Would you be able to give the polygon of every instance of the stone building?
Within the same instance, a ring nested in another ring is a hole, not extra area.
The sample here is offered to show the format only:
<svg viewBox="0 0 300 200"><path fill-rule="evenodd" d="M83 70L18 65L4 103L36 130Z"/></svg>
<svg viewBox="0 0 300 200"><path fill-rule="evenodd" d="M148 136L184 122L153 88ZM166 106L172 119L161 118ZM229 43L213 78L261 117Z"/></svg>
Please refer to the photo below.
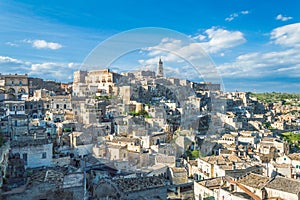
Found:
<svg viewBox="0 0 300 200"><path fill-rule="evenodd" d="M50 109L52 111L69 110L73 109L72 108L71 99L71 97L66 95L61 95L59 96L53 96L49 99Z"/></svg>
<svg viewBox="0 0 300 200"><path fill-rule="evenodd" d="M26 101L25 104L25 113L29 115L30 117L34 119L41 118L44 116L45 112L44 105L44 101L42 100L38 100L36 101Z"/></svg>
<svg viewBox="0 0 300 200"><path fill-rule="evenodd" d="M84 178L83 173L71 173L65 174L62 168L54 168L56 169L46 168L48 169L34 170L32 171L30 176L26 184L22 186L6 192L0 193L0 198L5 200L6 199L14 200L23 199L29 199L36 200L47 199L51 200L58 199L69 199L80 200L84 199Z"/></svg>
<svg viewBox="0 0 300 200"><path fill-rule="evenodd" d="M92 199L116 199L125 200L146 199L150 200L155 199L167 199L167 188L165 182L165 178L153 176L151 177L126 178L118 179L100 179L98 184L93 185L92 195Z"/></svg>
<svg viewBox="0 0 300 200"><path fill-rule="evenodd" d="M163 154L156 154L155 157L155 163L156 165L161 164L166 165L164 166L174 167L175 167L175 165L176 157L174 156L170 156Z"/></svg>
<svg viewBox="0 0 300 200"><path fill-rule="evenodd" d="M221 86L220 84L216 84L209 82L202 82L198 83L192 82L191 84L193 89L197 91L217 91L221 90Z"/></svg>
<svg viewBox="0 0 300 200"><path fill-rule="evenodd" d="M258 143L257 148L258 152L264 154L269 154L274 153L274 149L275 150L277 154L283 155L284 154L288 154L289 152L289 147L287 143L287 142L279 140L278 138L273 137L266 137L261 139L260 143Z"/></svg>
<svg viewBox="0 0 300 200"><path fill-rule="evenodd" d="M113 88L118 81L121 77L121 75L117 73L113 72L112 72L108 69L105 69L101 70L95 70L87 72L85 71L78 71L74 72L73 93L74 96L80 96L95 95L96 93L100 95L101 95L105 94L110 95L116 92L114 90Z"/></svg>
<svg viewBox="0 0 300 200"><path fill-rule="evenodd" d="M43 89L50 91L51 91L56 95L64 95L68 93L61 87L61 83L59 82L47 80L46 81L40 78L34 78L30 77L28 78L29 90L29 95L32 96L34 95L34 91L38 90Z"/></svg>
<svg viewBox="0 0 300 200"><path fill-rule="evenodd" d="M85 93L87 89L87 85L85 79L87 76L88 72L86 71L76 71L74 72L73 87L73 96L85 96Z"/></svg>
<svg viewBox="0 0 300 200"><path fill-rule="evenodd" d="M272 179L261 175L250 173L250 174L244 177L237 181L240 184L245 187L253 193L260 197L262 199L264 199L266 195L266 191L263 189L266 184ZM237 187L237 192L243 192L243 190L241 188Z"/></svg>
<svg viewBox="0 0 300 200"><path fill-rule="evenodd" d="M300 182L295 180L277 176L265 185L265 189L267 193L267 198L271 199L272 198L273 199L278 198L276 199L291 200L299 200L300 198Z"/></svg>
<svg viewBox="0 0 300 200"><path fill-rule="evenodd" d="M276 163L279 164L284 164L289 166L289 168L285 170L291 169L290 170L289 173L291 176L291 178L299 179L300 177L300 154L298 153L292 153L294 154L285 155L281 156L276 159Z"/></svg>
<svg viewBox="0 0 300 200"><path fill-rule="evenodd" d="M106 157L110 160L127 160L128 158L128 152L126 146L114 145L108 145L107 148L106 153L107 151Z"/></svg>
<svg viewBox="0 0 300 200"><path fill-rule="evenodd" d="M233 144L237 144L237 137L231 134L224 134L218 142L222 144L225 143L229 145Z"/></svg>
<svg viewBox="0 0 300 200"><path fill-rule="evenodd" d="M16 99L21 98L22 95L27 95L28 97L29 89L28 78L27 74L23 75L13 74L15 75L10 74L8 75L0 75L0 88L5 91L8 95L8 98L11 99Z"/></svg>
<svg viewBox="0 0 300 200"><path fill-rule="evenodd" d="M106 112L106 107L108 104L109 103L104 100L100 100L100 101L94 99L90 100L91 99L86 99L86 101L84 103L82 102L81 101L79 113L78 111L77 114L79 118L83 124L94 124L99 123L104 121Z"/></svg>
<svg viewBox="0 0 300 200"><path fill-rule="evenodd" d="M157 71L157 77L163 77L164 76L163 63L161 59L159 59Z"/></svg>
<svg viewBox="0 0 300 200"><path fill-rule="evenodd" d="M24 115L25 113L25 101L21 100L5 100L0 102L0 106L8 111L7 114L12 115L20 115L18 114Z"/></svg>
<svg viewBox="0 0 300 200"><path fill-rule="evenodd" d="M27 138L29 132L28 127L29 122L28 117L28 115L24 115L18 114L20 115L10 115L8 116L9 130L10 136L12 140L23 140Z"/></svg>
<svg viewBox="0 0 300 200"><path fill-rule="evenodd" d="M171 167L173 168L169 168L168 172L168 176L171 183L172 184L181 184L186 183L188 182L187 171L185 168L181 168Z"/></svg>
<svg viewBox="0 0 300 200"><path fill-rule="evenodd" d="M112 141L111 140L111 144L121 146L126 146L128 151L136 152L140 152L141 151L140 140L137 138L120 137L114 137Z"/></svg>
<svg viewBox="0 0 300 200"><path fill-rule="evenodd" d="M38 89L33 92L33 97L32 95L31 100L38 101L42 99L44 100L45 99L50 97L51 92L49 90L43 89Z"/></svg>
<svg viewBox="0 0 300 200"><path fill-rule="evenodd" d="M38 167L49 166L51 165L53 150L53 144L48 142L48 140L29 140L26 142L17 142L15 141L11 143L11 150L13 154L14 154L18 153L25 163L25 168L33 168Z"/></svg>
<svg viewBox="0 0 300 200"><path fill-rule="evenodd" d="M195 181L194 184L194 196L195 200L212 199L219 199L219 189L224 183L225 182L224 177L219 177L217 178L210 179L199 181Z"/></svg>

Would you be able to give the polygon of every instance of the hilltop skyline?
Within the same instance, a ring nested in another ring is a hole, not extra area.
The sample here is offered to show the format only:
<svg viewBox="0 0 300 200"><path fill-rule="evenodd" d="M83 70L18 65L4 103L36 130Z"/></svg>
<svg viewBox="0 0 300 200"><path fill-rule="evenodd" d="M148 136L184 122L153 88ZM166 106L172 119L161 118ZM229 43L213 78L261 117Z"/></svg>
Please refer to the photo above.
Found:
<svg viewBox="0 0 300 200"><path fill-rule="evenodd" d="M0 1L0 8L0 61L1 73L26 73L31 76L66 82L72 81L73 72L79 69L84 60L97 45L114 35L132 29L146 27L159 27L177 31L188 36L201 46L215 64L223 80L226 91L245 91L270 92L274 91L299 93L300 61L300 15L297 9L300 3L296 1L270 1L266 2L256 1L225 1L190 1L179 3L175 3L171 1L157 1L145 2L133 1L126 3L120 1L104 2L91 1L87 2L57 1L46 2L42 5L28 1ZM174 75L184 75L186 79L196 79L194 70L187 70L178 57L171 56L166 53L158 54L148 49L148 51L132 53L122 57L110 66L114 71L129 71L137 67L151 69L157 65L158 57L162 57L167 69ZM191 46L186 46L174 38L163 38L158 45L172 46L173 50L184 56L195 49ZM98 66L102 68L108 66Z"/></svg>

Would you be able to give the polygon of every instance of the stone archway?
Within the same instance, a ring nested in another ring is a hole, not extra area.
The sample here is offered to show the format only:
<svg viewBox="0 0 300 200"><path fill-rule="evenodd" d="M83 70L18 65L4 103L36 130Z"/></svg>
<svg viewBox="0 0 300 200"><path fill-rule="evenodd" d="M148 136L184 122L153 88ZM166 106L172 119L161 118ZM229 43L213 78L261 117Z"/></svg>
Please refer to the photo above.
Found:
<svg viewBox="0 0 300 200"><path fill-rule="evenodd" d="M8 94L15 94L16 92L14 88L9 88L7 91Z"/></svg>

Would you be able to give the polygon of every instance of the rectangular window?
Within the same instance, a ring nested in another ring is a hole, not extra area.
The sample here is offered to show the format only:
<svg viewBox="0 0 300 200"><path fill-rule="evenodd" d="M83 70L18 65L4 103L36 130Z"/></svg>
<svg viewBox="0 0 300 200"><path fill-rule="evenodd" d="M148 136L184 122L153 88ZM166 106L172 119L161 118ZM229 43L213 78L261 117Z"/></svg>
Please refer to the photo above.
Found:
<svg viewBox="0 0 300 200"><path fill-rule="evenodd" d="M27 159L27 153L23 153L23 157L24 163L26 166L27 164L28 157Z"/></svg>
<svg viewBox="0 0 300 200"><path fill-rule="evenodd" d="M43 152L42 155L42 159L46 159L46 152Z"/></svg>

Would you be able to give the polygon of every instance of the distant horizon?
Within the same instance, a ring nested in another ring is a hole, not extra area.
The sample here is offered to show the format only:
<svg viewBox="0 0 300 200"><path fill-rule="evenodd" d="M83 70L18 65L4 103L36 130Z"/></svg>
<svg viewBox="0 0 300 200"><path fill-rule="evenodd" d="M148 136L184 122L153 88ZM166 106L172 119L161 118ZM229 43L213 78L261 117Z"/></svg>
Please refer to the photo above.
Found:
<svg viewBox="0 0 300 200"><path fill-rule="evenodd" d="M300 93L295 92L291 92L275 91L249 91L245 90L245 91L240 90L236 90L232 91L222 90L224 92L239 92L252 93L256 94L269 93L274 93L291 94L300 94ZM66 84L72 84L73 82L73 80L68 82L58 81L60 80L49 79L45 79L41 77L35 76L30 76L27 74L23 74L15 73L5 74L0 72L0 76L11 75L27 75L28 78L39 78L45 81L53 81L57 83ZM207 83L209 82L197 81L193 81L186 79L182 79L180 80L185 80L197 83ZM148 70L144 70L145 71L149 71L157 73L154 71ZM175 77L164 77L167 78L177 78ZM117 73L119 72L114 71L113 72ZM82 71L87 71L85 70L79 70ZM126 72L122 72L122 73L118 73L121 74ZM98 70L102 70L104 69L100 69ZM95 71L94 70L90 70L93 71ZM144 71L143 70L139 70L142 71ZM110 68L105 68L108 69ZM98 69L94 69L96 70ZM128 72L130 72L129 70Z"/></svg>

